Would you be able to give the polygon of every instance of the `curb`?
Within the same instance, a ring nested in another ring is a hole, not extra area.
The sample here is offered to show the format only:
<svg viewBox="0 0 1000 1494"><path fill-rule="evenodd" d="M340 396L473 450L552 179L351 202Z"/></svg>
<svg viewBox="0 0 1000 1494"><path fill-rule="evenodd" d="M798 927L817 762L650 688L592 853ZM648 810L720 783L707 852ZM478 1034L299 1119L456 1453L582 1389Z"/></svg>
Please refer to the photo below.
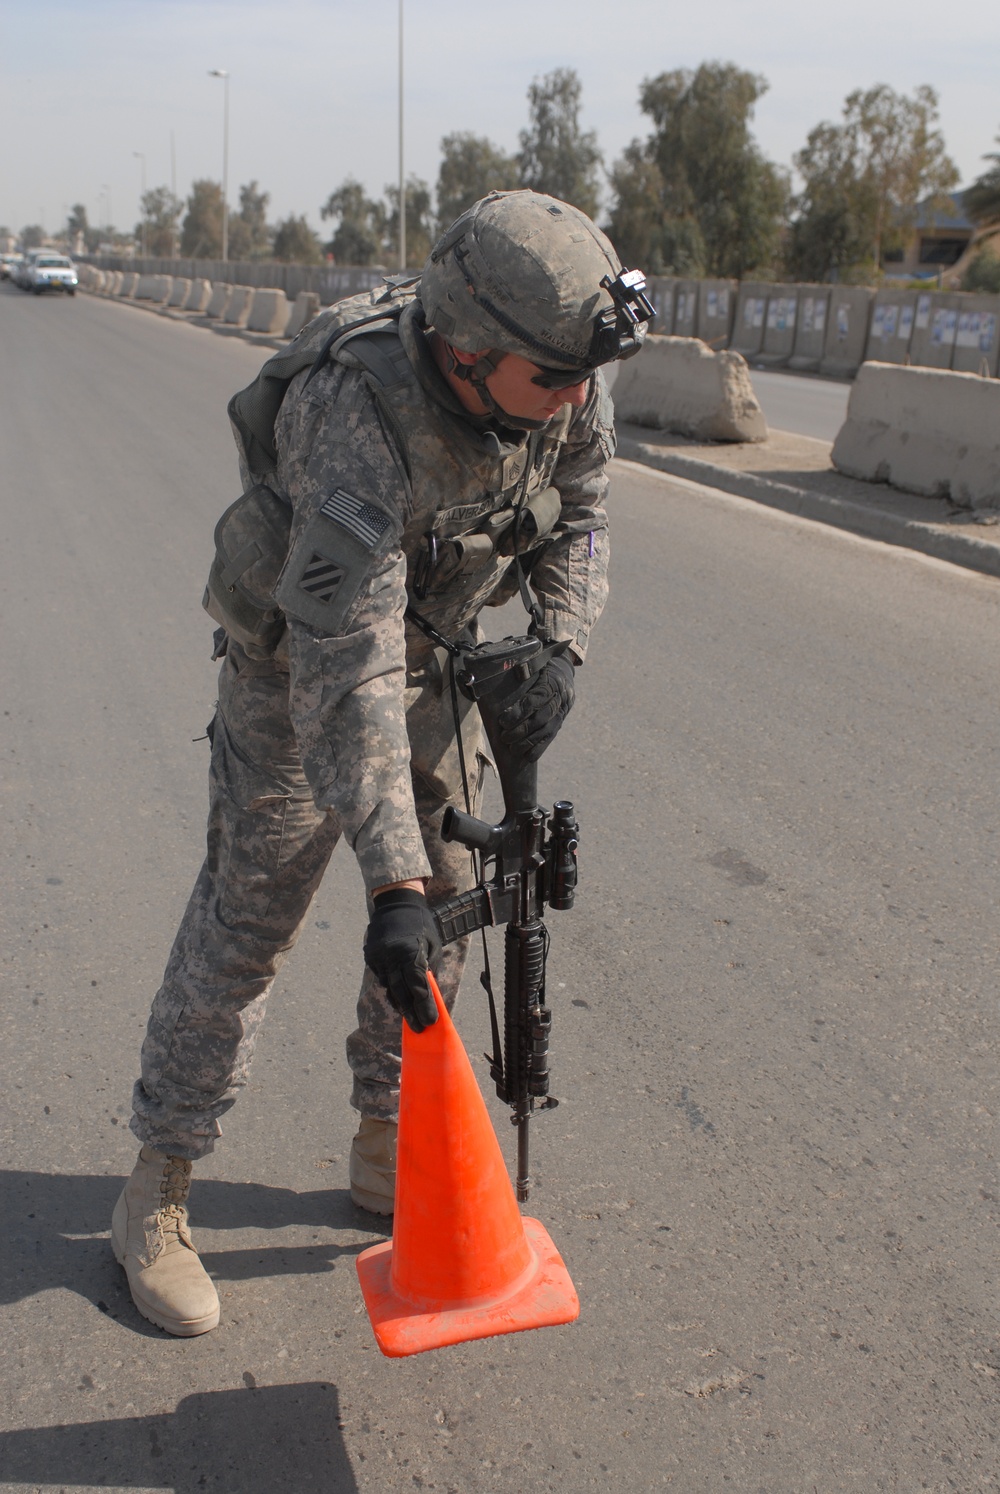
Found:
<svg viewBox="0 0 1000 1494"><path fill-rule="evenodd" d="M744 473L653 446L626 435L619 435L616 456L789 513L901 547L911 549L1000 579L1000 545L905 518L886 511L779 482L750 473Z"/></svg>

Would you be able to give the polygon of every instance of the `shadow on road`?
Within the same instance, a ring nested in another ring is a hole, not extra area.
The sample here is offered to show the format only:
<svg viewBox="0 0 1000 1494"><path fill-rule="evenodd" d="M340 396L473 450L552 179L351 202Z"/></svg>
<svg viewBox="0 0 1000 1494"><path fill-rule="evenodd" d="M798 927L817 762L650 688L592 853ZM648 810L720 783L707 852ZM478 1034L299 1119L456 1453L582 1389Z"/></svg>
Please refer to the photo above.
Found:
<svg viewBox="0 0 1000 1494"><path fill-rule="evenodd" d="M10 1170L0 1172L0 1191L6 1200L6 1230L0 1233L0 1302L10 1304L45 1290L62 1287L74 1291L113 1317L134 1317L122 1272L113 1259L107 1237L113 1208L124 1179L101 1176L45 1174ZM383 1233L368 1215L355 1208L346 1189L295 1192L289 1189L208 1179L196 1182L192 1195L194 1229L271 1230L297 1226L382 1237ZM356 1256L372 1239L344 1243L320 1239L309 1245L251 1247L201 1252L210 1275L219 1282L326 1272L340 1256ZM135 1324L148 1328L135 1314Z"/></svg>
<svg viewBox="0 0 1000 1494"><path fill-rule="evenodd" d="M314 1491L318 1494L357 1494L358 1486L341 1436L338 1391L332 1383L312 1382L193 1394L183 1399L171 1414L26 1429L0 1434L0 1483L35 1489L38 1485L109 1486L173 1489L178 1494L201 1494L213 1490L239 1491L243 1494L274 1494L278 1491Z"/></svg>

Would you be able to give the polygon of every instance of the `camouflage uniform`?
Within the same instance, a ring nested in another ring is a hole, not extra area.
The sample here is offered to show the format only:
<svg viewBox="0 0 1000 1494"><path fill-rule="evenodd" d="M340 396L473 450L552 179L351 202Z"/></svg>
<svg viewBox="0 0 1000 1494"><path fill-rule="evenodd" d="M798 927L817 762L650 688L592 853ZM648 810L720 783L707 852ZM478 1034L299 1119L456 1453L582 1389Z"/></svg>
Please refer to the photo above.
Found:
<svg viewBox="0 0 1000 1494"><path fill-rule="evenodd" d="M194 1159L210 1151L247 1072L270 984L297 936L336 842L346 834L369 891L389 883L427 877L431 904L471 885L469 853L440 839L440 819L448 801L465 807L445 653L402 616L428 532L444 543L455 535L502 533L518 495L555 487L560 500L558 523L532 557L530 579L549 637L566 642L579 663L606 596L607 520L602 505L614 442L610 398L599 370L581 410L565 407L543 430L524 437L466 413L437 369L426 343L419 300L397 291L406 304L397 326L408 375L377 395L349 344L311 378L303 371L290 384L275 426L277 470L262 470L255 452L242 451L244 485L266 480L290 500L293 516L288 558L278 590L287 625L274 652L258 658L228 639L213 735L208 851L154 1002L134 1096L133 1132L159 1151ZM365 1116L396 1117L402 1022L367 969L347 1053L354 1075L353 1103ZM420 613L447 637L474 636L479 610L510 598L518 584L508 541L477 547L418 604ZM483 769L478 712L460 696L463 747L476 801ZM448 1005L455 1001L466 951L463 943L447 948L439 981ZM325 342L331 312L309 326L296 345L318 349ZM368 296L356 298L359 315L372 311Z"/></svg>

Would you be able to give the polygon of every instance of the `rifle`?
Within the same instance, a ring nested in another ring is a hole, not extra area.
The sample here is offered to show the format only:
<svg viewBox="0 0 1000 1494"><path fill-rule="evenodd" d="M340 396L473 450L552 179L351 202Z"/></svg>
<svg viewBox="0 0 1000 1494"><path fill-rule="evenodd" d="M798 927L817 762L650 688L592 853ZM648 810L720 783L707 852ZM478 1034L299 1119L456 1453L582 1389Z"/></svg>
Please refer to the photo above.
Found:
<svg viewBox="0 0 1000 1494"><path fill-rule="evenodd" d="M481 856L482 878L476 887L434 908L444 944L486 927L505 924L503 1047L487 974L482 979L490 997L494 1053L486 1056L498 1096L513 1108L512 1123L518 1129L516 1195L521 1203L529 1198L529 1119L535 1109L553 1109L559 1102L549 1095L548 1050L552 1015L545 1001L545 966L549 937L543 921L544 908L567 909L573 906L577 877L578 828L571 801L557 801L550 818L537 803L537 763L525 764L500 739L498 715L555 650L536 637L517 637L471 647L452 660L458 687L477 703L498 770L506 813L497 826L450 807L444 812L442 839L460 843Z"/></svg>

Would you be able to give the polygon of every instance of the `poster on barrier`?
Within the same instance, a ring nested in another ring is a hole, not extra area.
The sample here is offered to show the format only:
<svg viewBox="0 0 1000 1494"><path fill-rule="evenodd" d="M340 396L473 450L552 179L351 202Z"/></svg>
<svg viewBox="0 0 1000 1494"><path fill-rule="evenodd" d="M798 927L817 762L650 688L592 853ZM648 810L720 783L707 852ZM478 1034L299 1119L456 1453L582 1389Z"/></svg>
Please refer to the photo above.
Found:
<svg viewBox="0 0 1000 1494"><path fill-rule="evenodd" d="M961 311L958 316L957 329L955 341L957 347L972 348L978 346L979 338L980 313L976 311Z"/></svg>
<svg viewBox="0 0 1000 1494"><path fill-rule="evenodd" d="M874 309L871 328L871 339L884 340L884 326L886 307L879 303Z"/></svg>
<svg viewBox="0 0 1000 1494"><path fill-rule="evenodd" d="M928 294L921 294L918 299L916 313L915 326L917 330L926 330L930 323L931 302L933 298Z"/></svg>
<svg viewBox="0 0 1000 1494"><path fill-rule="evenodd" d="M849 333L849 306L842 304L837 306L837 333L838 341L845 341Z"/></svg>
<svg viewBox="0 0 1000 1494"><path fill-rule="evenodd" d="M906 304L900 309L899 325L897 331L897 337L901 340L909 340L912 332L914 323L915 309L912 304Z"/></svg>
<svg viewBox="0 0 1000 1494"><path fill-rule="evenodd" d="M827 303L825 298L821 297L817 297L814 301L813 318L814 331L818 334L823 332L825 328L826 308Z"/></svg>
<svg viewBox="0 0 1000 1494"><path fill-rule="evenodd" d="M997 316L992 313L980 313L979 326L979 339L978 344L980 351L986 354L991 353L996 334L997 324Z"/></svg>
<svg viewBox="0 0 1000 1494"><path fill-rule="evenodd" d="M958 319L958 313L953 306L939 306L934 314L933 326L931 326L931 347L938 348L950 347L955 340L955 325Z"/></svg>
<svg viewBox="0 0 1000 1494"><path fill-rule="evenodd" d="M763 326L765 313L766 301L762 298L757 298L752 302L753 308L753 317L752 324L754 329L759 329Z"/></svg>
<svg viewBox="0 0 1000 1494"><path fill-rule="evenodd" d="M719 315L719 295L717 291L711 290L707 294L707 314L710 319L716 319Z"/></svg>
<svg viewBox="0 0 1000 1494"><path fill-rule="evenodd" d="M727 288L722 288L717 293L717 313L720 318L727 317L729 310L729 292Z"/></svg>
<svg viewBox="0 0 1000 1494"><path fill-rule="evenodd" d="M819 298L808 296L803 300L802 327L804 334L812 334L821 330L821 323L817 314L821 310L823 303Z"/></svg>

